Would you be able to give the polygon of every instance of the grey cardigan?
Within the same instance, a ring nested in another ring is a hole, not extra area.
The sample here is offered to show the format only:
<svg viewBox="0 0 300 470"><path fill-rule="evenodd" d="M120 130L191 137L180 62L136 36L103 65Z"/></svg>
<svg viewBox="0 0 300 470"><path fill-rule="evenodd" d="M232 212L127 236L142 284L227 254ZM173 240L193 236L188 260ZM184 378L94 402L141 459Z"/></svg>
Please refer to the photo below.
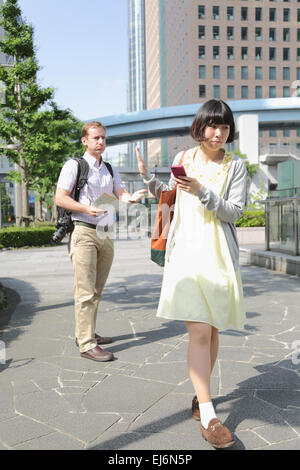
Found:
<svg viewBox="0 0 300 470"><path fill-rule="evenodd" d="M246 198L247 170L244 162L241 158L234 156L229 169L227 181L223 197L216 195L213 191L202 185L201 189L198 194L199 199L207 209L214 212L216 216L221 222L231 255L235 270L239 269L239 249L235 223L243 215ZM167 185L160 181L153 175L142 175L145 184L147 184L151 193L159 198L161 191L172 189L176 184L172 176ZM173 236L178 214L177 213L178 209L176 204L175 210L168 237L166 249L166 260L169 259L173 245ZM175 158L173 164L178 164L182 155L181 151Z"/></svg>

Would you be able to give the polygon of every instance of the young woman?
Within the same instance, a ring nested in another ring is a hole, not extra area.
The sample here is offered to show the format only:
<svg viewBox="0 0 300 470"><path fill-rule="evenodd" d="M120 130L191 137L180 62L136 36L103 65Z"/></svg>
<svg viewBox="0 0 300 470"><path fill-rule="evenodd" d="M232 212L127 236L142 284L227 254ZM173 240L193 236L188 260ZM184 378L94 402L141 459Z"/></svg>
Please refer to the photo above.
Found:
<svg viewBox="0 0 300 470"><path fill-rule="evenodd" d="M149 174L137 148L137 155L140 172L151 193L159 197L161 191L173 188L177 183L177 194L174 215L167 242L164 275L157 315L158 317L184 321L189 335L188 356L188 370L196 394L192 403L192 414L195 419L201 420L200 429L204 438L217 448L230 447L235 442L231 433L217 418L211 399L210 378L218 353L218 330L230 327L243 329L245 317L243 305L243 295L238 256L239 252L235 226L235 222L242 216L246 197L246 184L247 174L245 165L242 159L229 155L223 148L224 144L233 142L235 133L234 117L231 110L226 103L220 100L210 100L202 105L194 119L191 129L191 135L199 145L176 155L173 164L178 165L182 158L187 176L178 178L172 176L167 186Z"/></svg>

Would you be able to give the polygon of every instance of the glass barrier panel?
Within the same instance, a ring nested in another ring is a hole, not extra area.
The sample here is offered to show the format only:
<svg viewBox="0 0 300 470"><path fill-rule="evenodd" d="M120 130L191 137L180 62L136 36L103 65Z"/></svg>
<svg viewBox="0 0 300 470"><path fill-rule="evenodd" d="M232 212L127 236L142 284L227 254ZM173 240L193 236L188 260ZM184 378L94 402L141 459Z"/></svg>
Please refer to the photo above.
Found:
<svg viewBox="0 0 300 470"><path fill-rule="evenodd" d="M274 251L275 251L280 248L280 229L279 231L280 223L279 217L280 211L279 212L280 207L278 203L279 202L271 202L268 204L266 204L266 208L269 212L269 248Z"/></svg>
<svg viewBox="0 0 300 470"><path fill-rule="evenodd" d="M285 251L294 252L295 231L294 222L294 205L293 201L280 201L280 230L281 234L280 241L280 249Z"/></svg>

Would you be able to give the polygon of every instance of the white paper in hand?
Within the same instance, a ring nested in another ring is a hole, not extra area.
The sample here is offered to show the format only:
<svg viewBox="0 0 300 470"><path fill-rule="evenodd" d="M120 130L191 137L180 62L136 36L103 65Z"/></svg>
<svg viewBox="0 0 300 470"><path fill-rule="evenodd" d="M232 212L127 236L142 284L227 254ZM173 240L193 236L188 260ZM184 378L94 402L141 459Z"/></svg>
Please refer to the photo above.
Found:
<svg viewBox="0 0 300 470"><path fill-rule="evenodd" d="M116 211L119 209L119 200L114 196L110 195L106 193L103 193L93 204L93 206L98 207L107 211L107 213L101 217L98 223L98 225L103 226L108 225L110 226L114 224Z"/></svg>
<svg viewBox="0 0 300 470"><path fill-rule="evenodd" d="M107 193L103 193L100 197L99 196L93 204L93 206L98 207L100 207L104 205L110 205L116 210L118 210L118 205L119 201L116 197L112 195L108 195Z"/></svg>

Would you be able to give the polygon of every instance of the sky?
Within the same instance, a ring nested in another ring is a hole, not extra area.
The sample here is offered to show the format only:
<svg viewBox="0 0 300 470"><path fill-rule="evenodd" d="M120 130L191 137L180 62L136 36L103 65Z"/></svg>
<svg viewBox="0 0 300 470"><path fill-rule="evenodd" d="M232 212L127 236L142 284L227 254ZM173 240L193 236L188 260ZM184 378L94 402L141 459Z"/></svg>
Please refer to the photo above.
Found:
<svg viewBox="0 0 300 470"><path fill-rule="evenodd" d="M127 0L19 0L23 18L34 26L34 41L36 48L38 62L41 69L39 73L39 82L44 87L52 86L55 90L54 100L60 107L71 109L74 115L81 120L88 120L114 114L121 114L127 111L128 55L127 22Z"/></svg>

